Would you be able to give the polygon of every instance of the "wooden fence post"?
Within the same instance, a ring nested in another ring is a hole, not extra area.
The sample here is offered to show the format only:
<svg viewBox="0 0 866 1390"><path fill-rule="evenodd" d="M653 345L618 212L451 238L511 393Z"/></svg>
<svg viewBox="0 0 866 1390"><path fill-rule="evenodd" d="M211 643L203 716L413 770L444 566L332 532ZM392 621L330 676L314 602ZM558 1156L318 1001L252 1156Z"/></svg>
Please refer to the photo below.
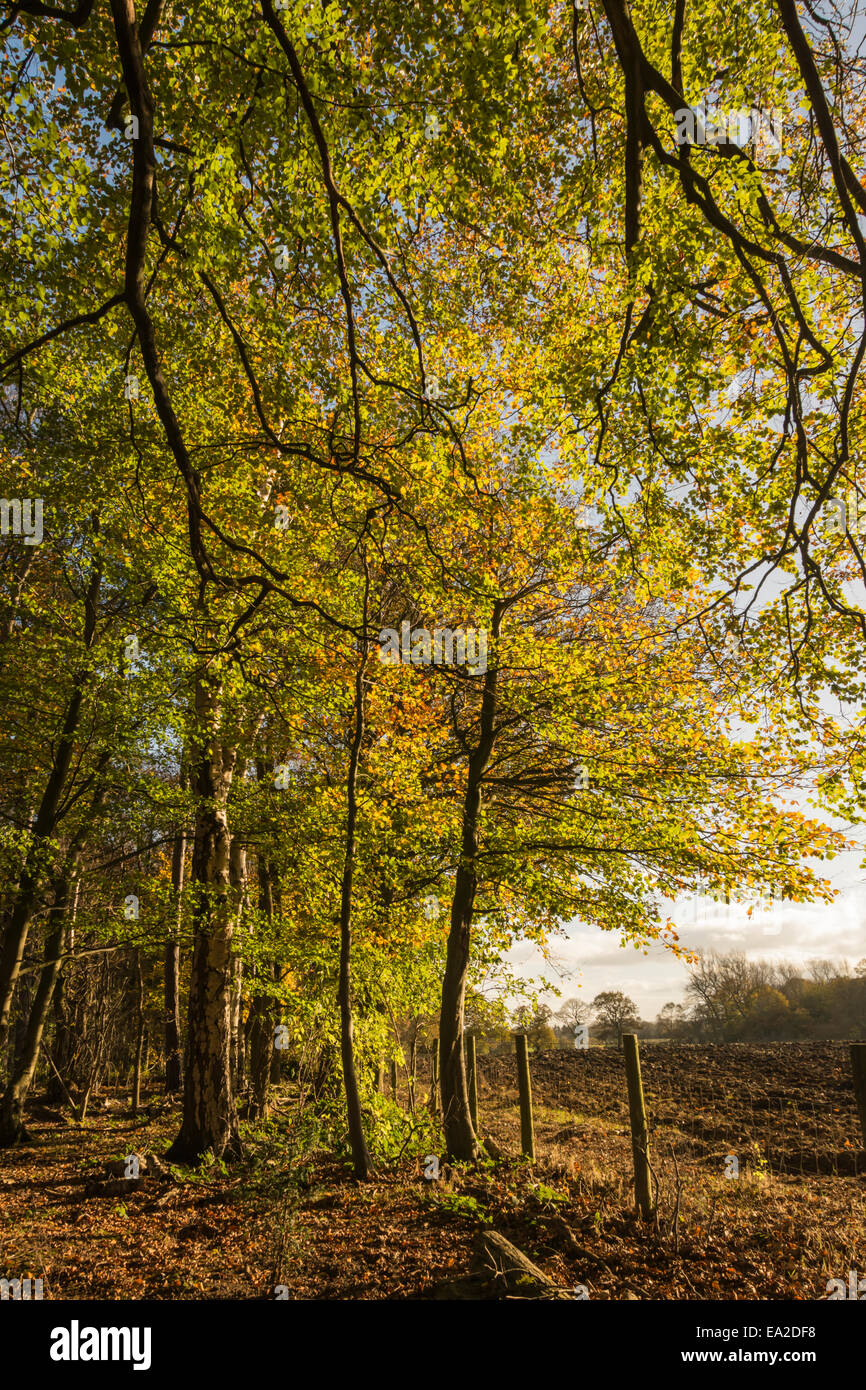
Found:
<svg viewBox="0 0 866 1390"><path fill-rule="evenodd" d="M534 1132L528 1049L528 1040L526 1034L517 1034L515 1038L520 1106L521 1126L521 1145L523 1154L529 1158L531 1162L535 1162Z"/></svg>
<svg viewBox="0 0 866 1390"><path fill-rule="evenodd" d="M648 1157L649 1132L641 1076L637 1034L624 1032L622 1041L624 1050L635 1178L635 1191L638 1213L643 1220L651 1219L653 1212L651 1178Z"/></svg>
<svg viewBox="0 0 866 1390"><path fill-rule="evenodd" d="M430 1111L434 1114L438 1114L439 1068L438 1042L433 1049L431 1063L432 1065L429 1104Z"/></svg>
<svg viewBox="0 0 866 1390"><path fill-rule="evenodd" d="M866 1042L851 1042L850 1051L855 1096L859 1116L864 1148L866 1148Z"/></svg>
<svg viewBox="0 0 866 1390"><path fill-rule="evenodd" d="M467 1053L468 1091L469 1106L473 1127L477 1133L478 1126L477 1111L477 1074L476 1041L474 1036L469 1036L466 1040Z"/></svg>

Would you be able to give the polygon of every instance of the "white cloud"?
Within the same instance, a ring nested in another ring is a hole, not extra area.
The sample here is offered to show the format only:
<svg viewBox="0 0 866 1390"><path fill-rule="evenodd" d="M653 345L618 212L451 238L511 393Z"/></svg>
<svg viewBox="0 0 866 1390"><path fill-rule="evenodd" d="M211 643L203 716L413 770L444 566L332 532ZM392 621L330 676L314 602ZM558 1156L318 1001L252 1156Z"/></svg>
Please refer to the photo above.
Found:
<svg viewBox="0 0 866 1390"><path fill-rule="evenodd" d="M817 873L828 879L839 894L832 903L777 903L770 912L754 906L750 918L747 904L727 904L687 898L662 903L662 911L674 920L683 947L697 951L744 951L748 958L790 962L806 971L810 959L847 960L851 966L866 956L866 887L861 866L862 851L838 855L832 862L816 864ZM551 994L544 998L554 1009L565 999L573 995L589 1001L602 990L621 990L633 998L644 1018L652 1019L667 1001L683 1002L689 966L656 942L647 945L645 955L629 943L621 948L618 937L576 920L566 927L566 937L555 940L552 951L556 968L549 967L535 947L526 944L514 948L509 959L522 977L542 976L562 991L560 1000Z"/></svg>

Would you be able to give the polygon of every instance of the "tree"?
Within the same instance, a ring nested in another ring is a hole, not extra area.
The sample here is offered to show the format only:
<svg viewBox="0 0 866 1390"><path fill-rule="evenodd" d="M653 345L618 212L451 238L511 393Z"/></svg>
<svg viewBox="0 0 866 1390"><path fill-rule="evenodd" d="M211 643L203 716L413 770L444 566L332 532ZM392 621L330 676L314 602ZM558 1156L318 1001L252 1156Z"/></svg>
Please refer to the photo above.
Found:
<svg viewBox="0 0 866 1390"><path fill-rule="evenodd" d="M660 1035L675 1038L682 1035L686 1022L686 1011L683 1005L672 1002L667 1002L660 1011L657 1018L657 1025Z"/></svg>
<svg viewBox="0 0 866 1390"><path fill-rule="evenodd" d="M634 1002L621 991L604 991L595 996L592 1002L593 1015L596 1026L604 1037L615 1037L617 1046L621 1048L623 1032L640 1026L640 1017Z"/></svg>
<svg viewBox="0 0 866 1390"><path fill-rule="evenodd" d="M559 1022L560 1027L572 1036L578 1026L587 1023L591 1016L592 1009L590 1004L585 1000L575 997L570 997L560 1006L555 1015Z"/></svg>
<svg viewBox="0 0 866 1390"><path fill-rule="evenodd" d="M819 512L843 489L852 515L863 492L863 201L853 117L863 106L862 70L845 48L845 27L798 17L790 0L766 0L729 22L724 6L660 14L608 0L591 22L572 7L525 3L468 24L464 5L277 7L82 5L68 11L34 2L10 7L1 69L9 195L0 205L2 461L20 498L5 501L0 553L0 746L2 750L0 1036L19 1034L4 1128L13 1142L52 1010L66 1051L65 984L78 983L93 1058L82 1091L131 1045L97 986L110 977L145 1012L150 965L165 962L169 1085L177 1084L179 996L188 988L182 1121L174 1156L237 1153L240 1090L253 1117L265 1113L275 1028L323 1083L339 1053L355 1174L372 1165L364 1125L364 1076L398 1020L426 1015L437 992L446 1151L477 1158L463 1063L467 1003L521 937L542 946L575 915L640 950L653 940L680 949L657 904L704 879L726 897L760 887L803 902L833 896L809 861L834 855L845 839L780 799L783 787L859 814L860 731L831 716L826 696L862 704L864 617L849 584L864 571L857 526L818 536ZM779 110L790 149L779 167L729 132L686 146L676 138L706 90L739 104L744 90ZM691 985L698 1023L729 1036L783 980L740 961L706 961ZM855 1025L860 996L834 977L814 982L814 1013ZM46 543L34 546L5 523L37 485L46 493ZM484 635L484 661L430 660L430 632ZM420 629L417 648L387 666L381 632ZM776 568L782 597L764 604L746 587L752 569ZM116 658L129 642L141 650L135 673Z"/></svg>
<svg viewBox="0 0 866 1390"><path fill-rule="evenodd" d="M553 1014L549 1006L539 1002L533 1006L525 1005L519 1006L513 1016L513 1025L515 1029L525 1033L532 1047L537 1050L553 1049L556 1045L556 1036L551 1025Z"/></svg>

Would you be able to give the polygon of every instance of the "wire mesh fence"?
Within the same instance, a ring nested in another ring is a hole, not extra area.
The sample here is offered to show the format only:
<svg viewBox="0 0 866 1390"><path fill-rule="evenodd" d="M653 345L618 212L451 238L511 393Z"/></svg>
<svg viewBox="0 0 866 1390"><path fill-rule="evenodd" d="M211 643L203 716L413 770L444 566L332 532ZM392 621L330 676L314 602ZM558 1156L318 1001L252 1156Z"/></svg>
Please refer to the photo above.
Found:
<svg viewBox="0 0 866 1390"><path fill-rule="evenodd" d="M741 1044L642 1044L641 1063L652 1142L673 1148L679 1160L708 1166L722 1173L753 1169L769 1174L866 1175L866 1161L853 1085L848 1042ZM629 1125L624 1056L616 1047L532 1052L530 1062L537 1121L552 1120L565 1136L569 1122L598 1121L619 1127ZM478 1055L479 1107L518 1107L517 1063L514 1054ZM430 1058L421 1060L419 1085L429 1086Z"/></svg>

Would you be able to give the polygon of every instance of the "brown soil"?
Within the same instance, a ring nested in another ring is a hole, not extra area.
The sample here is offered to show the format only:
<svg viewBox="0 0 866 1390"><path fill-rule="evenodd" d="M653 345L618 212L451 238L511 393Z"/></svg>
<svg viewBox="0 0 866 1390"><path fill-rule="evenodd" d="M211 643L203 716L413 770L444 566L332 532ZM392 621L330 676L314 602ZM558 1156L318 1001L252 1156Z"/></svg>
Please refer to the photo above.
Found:
<svg viewBox="0 0 866 1390"><path fill-rule="evenodd" d="M424 1180L423 1154L381 1167L376 1181L361 1186L352 1180L344 1159L319 1148L290 1164L281 1150L280 1126L291 1123L292 1095L282 1092L270 1134L248 1137L244 1163L147 1175L129 1190L106 1174L105 1164L127 1153L164 1153L177 1129L178 1111L158 1106L150 1118L134 1121L111 1095L82 1127L43 1107L33 1108L30 1146L0 1153L0 1275L42 1277L46 1298L271 1299L278 1284L294 1299L430 1299L468 1271L476 1233L486 1226L505 1235L559 1284L593 1298L813 1299L826 1297L826 1280L866 1272L866 1158L859 1141L845 1046L841 1044L643 1048L642 1067L653 1129L651 1155L658 1188L658 1221L641 1224L633 1214L630 1143L621 1056L615 1052L545 1053L531 1058L538 1152L535 1168L520 1160L515 1068L511 1057L480 1058L479 1127L509 1157L477 1170L443 1164L437 1181ZM726 1155L739 1159L739 1177L725 1178Z"/></svg>

